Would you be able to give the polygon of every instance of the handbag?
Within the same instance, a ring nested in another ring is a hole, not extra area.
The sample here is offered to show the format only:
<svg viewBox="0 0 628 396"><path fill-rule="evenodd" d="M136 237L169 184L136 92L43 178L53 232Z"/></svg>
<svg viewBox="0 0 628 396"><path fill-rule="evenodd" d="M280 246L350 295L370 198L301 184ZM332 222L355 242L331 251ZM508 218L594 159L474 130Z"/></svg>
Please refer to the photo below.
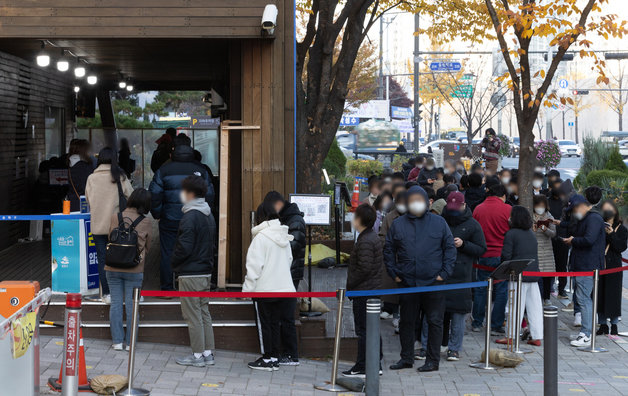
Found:
<svg viewBox="0 0 628 396"><path fill-rule="evenodd" d="M123 269L130 269L135 267L140 263L142 251L139 248L139 239L135 228L145 217L141 215L127 226L124 218L122 212L118 212L118 227L114 228L110 233L106 251L106 262L108 266Z"/></svg>

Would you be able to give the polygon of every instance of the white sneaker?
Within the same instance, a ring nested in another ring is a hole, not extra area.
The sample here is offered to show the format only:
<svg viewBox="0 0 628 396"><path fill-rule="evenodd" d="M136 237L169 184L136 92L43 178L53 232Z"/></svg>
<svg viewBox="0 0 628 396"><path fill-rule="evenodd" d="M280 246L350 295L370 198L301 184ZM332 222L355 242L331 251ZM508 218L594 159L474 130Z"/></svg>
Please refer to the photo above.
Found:
<svg viewBox="0 0 628 396"><path fill-rule="evenodd" d="M117 344L113 344L112 347L115 351L122 351L124 350L124 346L123 343L119 343Z"/></svg>
<svg viewBox="0 0 628 396"><path fill-rule="evenodd" d="M573 326L576 327L581 327L582 325L582 316L580 312L576 313L575 313L574 317L574 321Z"/></svg>
<svg viewBox="0 0 628 396"><path fill-rule="evenodd" d="M591 341L589 337L582 333L580 333L576 339L576 340L571 341L570 344L575 347L584 347L589 346L591 345Z"/></svg>
<svg viewBox="0 0 628 396"><path fill-rule="evenodd" d="M112 304L111 303L111 296L108 294L102 296L102 302L108 305Z"/></svg>
<svg viewBox="0 0 628 396"><path fill-rule="evenodd" d="M384 311L380 313L380 319L385 320L392 318L392 315L387 312Z"/></svg>

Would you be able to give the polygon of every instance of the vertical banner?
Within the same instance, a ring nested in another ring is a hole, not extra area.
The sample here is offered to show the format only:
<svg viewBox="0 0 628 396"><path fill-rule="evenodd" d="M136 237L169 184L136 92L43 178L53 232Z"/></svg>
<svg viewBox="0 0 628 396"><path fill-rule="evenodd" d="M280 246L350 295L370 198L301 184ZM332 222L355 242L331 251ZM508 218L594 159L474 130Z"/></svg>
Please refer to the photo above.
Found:
<svg viewBox="0 0 628 396"><path fill-rule="evenodd" d="M77 371L79 351L79 331L80 323L79 312L76 310L68 310L65 330L65 353L64 364L65 368L64 373L64 378L77 376Z"/></svg>
<svg viewBox="0 0 628 396"><path fill-rule="evenodd" d="M87 289L99 289L99 282L98 263L96 249L93 236L91 232L91 220L84 220L85 236L86 255L87 267Z"/></svg>
<svg viewBox="0 0 628 396"><path fill-rule="evenodd" d="M55 292L66 292L81 293L81 283L81 221L79 220L55 220L51 222L52 233L51 244L52 290Z"/></svg>

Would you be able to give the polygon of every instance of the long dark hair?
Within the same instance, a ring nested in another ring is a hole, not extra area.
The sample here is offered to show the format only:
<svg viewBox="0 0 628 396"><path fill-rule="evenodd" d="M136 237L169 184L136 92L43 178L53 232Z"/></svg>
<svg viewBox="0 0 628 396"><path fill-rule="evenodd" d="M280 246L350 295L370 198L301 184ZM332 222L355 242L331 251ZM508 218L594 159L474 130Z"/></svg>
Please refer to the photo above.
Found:
<svg viewBox="0 0 628 396"><path fill-rule="evenodd" d="M532 228L533 222L532 218L529 211L521 205L516 205L512 207L510 218L510 229L517 229L528 230Z"/></svg>
<svg viewBox="0 0 628 396"><path fill-rule="evenodd" d="M256 222L258 225L265 221L269 221L274 219L278 219L279 217L276 211L272 202L268 201L263 201L258 207L256 213Z"/></svg>
<svg viewBox="0 0 628 396"><path fill-rule="evenodd" d="M117 154L111 147L105 147L100 150L98 157L97 165L99 166L102 164L111 164L111 169L112 183L116 183L120 181L123 174L123 170L119 167L117 159Z"/></svg>
<svg viewBox="0 0 628 396"><path fill-rule="evenodd" d="M608 204L612 206L616 215L613 218L613 222L612 226L617 226L618 224L622 224L621 218L619 214L619 211L617 206L613 200L605 200L601 203L600 208L601 208L606 204Z"/></svg>

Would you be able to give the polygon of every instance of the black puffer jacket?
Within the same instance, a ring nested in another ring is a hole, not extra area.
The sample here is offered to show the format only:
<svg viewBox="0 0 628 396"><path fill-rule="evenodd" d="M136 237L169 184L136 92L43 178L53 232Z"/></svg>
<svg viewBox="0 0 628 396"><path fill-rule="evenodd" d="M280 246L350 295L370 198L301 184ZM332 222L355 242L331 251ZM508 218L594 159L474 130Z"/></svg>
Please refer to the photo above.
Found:
<svg viewBox="0 0 628 396"><path fill-rule="evenodd" d="M303 214L296 203L291 203L286 201L285 205L279 214L281 223L289 228L289 234L295 238L290 242L293 259L291 266L291 275L293 280L302 280L304 275L304 265L306 242L306 227Z"/></svg>
<svg viewBox="0 0 628 396"><path fill-rule="evenodd" d="M180 145L175 148L173 152L171 161L164 164L157 170L149 187L152 197L152 206L151 213L155 219L165 219L173 221L179 221L182 217L180 197L181 183L185 178L191 175L197 175L202 177L206 182L208 186L206 200L210 206L213 205L214 197L214 190L208 174L204 167L195 161L193 150L190 146Z"/></svg>
<svg viewBox="0 0 628 396"><path fill-rule="evenodd" d="M349 261L346 286L347 290L375 290L381 288L381 284L382 274L384 270L383 263L383 250L381 242L377 234L371 227L360 233L352 251Z"/></svg>
<svg viewBox="0 0 628 396"><path fill-rule="evenodd" d="M172 255L171 262L173 271L178 275L205 275L212 274L214 259L214 245L216 230L216 226L215 221L207 204L201 199L197 199L194 206L199 209L192 209L187 211L180 220L175 247Z"/></svg>
<svg viewBox="0 0 628 396"><path fill-rule="evenodd" d="M454 238L460 238L463 242L462 246L457 248L457 255L453 273L446 283L448 284L472 282L473 263L486 252L487 247L484 234L480 225L472 216L471 209L467 208L462 214L455 216L445 208L443 215L449 226ZM471 312L472 306L472 289L460 289L446 292L446 311L454 313L467 313Z"/></svg>
<svg viewBox="0 0 628 396"><path fill-rule="evenodd" d="M530 229L526 230L520 229L511 229L505 234L501 257L502 262L512 260L534 260L523 270L530 272L539 272L538 253L538 243L534 232ZM525 276L523 278L523 282L538 282L539 277Z"/></svg>

